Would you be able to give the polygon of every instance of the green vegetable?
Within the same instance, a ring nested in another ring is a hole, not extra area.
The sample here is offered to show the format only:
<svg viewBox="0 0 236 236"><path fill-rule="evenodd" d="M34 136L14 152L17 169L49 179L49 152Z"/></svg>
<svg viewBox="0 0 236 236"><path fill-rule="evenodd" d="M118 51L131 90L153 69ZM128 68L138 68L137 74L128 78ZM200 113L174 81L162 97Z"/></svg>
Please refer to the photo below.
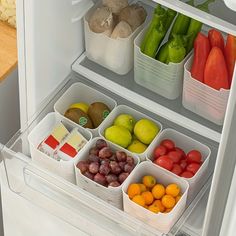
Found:
<svg viewBox="0 0 236 236"><path fill-rule="evenodd" d="M186 49L188 54L192 49L194 44L194 41L198 34L201 30L203 24L200 22L194 19L191 19L189 27L187 33L188 35L191 34L193 35L189 38L189 41ZM209 8L208 5L216 0L209 0L198 6L195 8L197 8L203 11L208 12L209 12Z"/></svg>
<svg viewBox="0 0 236 236"><path fill-rule="evenodd" d="M186 54L186 50L183 45L182 40L178 37L175 38L175 39L171 41L171 42L168 46L168 50L169 56L167 61L170 62L175 63L179 63L185 58Z"/></svg>
<svg viewBox="0 0 236 236"><path fill-rule="evenodd" d="M177 12L171 9L167 9L167 18L165 26L167 30L167 32L172 23L177 13Z"/></svg>
<svg viewBox="0 0 236 236"><path fill-rule="evenodd" d="M164 38L166 33L166 30L162 23L161 23L159 27L156 27L153 29L152 30L149 37L148 37L145 48L143 53L153 58L155 58L157 50L160 44Z"/></svg>
<svg viewBox="0 0 236 236"><path fill-rule="evenodd" d="M141 44L141 51L144 52L147 41L149 38L151 34L152 30L160 25L160 22L164 22L163 23L166 21L167 15L166 10L160 5L158 5L155 10L153 16L152 20L146 32L143 40Z"/></svg>

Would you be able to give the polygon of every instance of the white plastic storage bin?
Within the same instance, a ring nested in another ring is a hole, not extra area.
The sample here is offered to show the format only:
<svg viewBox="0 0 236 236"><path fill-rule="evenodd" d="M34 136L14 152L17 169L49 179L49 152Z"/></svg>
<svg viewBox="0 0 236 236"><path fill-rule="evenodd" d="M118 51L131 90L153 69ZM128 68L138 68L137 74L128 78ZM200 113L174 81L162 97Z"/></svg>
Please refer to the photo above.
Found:
<svg viewBox="0 0 236 236"><path fill-rule="evenodd" d="M123 191L123 195L124 211L138 218L143 222L148 224L157 229L161 232L167 234L178 219L181 215L185 209L186 205L188 190L189 186L187 182L183 179L179 178L175 175L157 166L150 162L142 162L131 174L128 179L124 184L122 189ZM163 184L165 187L169 184L175 183L180 186L182 195L179 201L169 213L160 213L156 214L142 207L130 200L128 194L127 196L127 192L128 186L132 183L140 183L144 175L151 175L155 177L158 183Z"/></svg>
<svg viewBox="0 0 236 236"><path fill-rule="evenodd" d="M123 209L122 188L123 184L125 183L129 177L118 187L106 187L99 184L83 175L80 171L76 166L80 160L86 160L89 154L89 149L95 146L97 140L102 139L99 137L93 139L83 152L80 156L76 159L75 164L76 182L78 186L89 192L93 194L112 205L120 209ZM114 151L122 151L126 152L128 156L132 156L134 159L136 165L135 167L131 173L136 169L140 161L138 156L134 155L127 150L124 149L120 147L118 147L112 143L106 140L107 143L110 148Z"/></svg>
<svg viewBox="0 0 236 236"><path fill-rule="evenodd" d="M182 103L185 108L205 118L218 125L223 125L227 104L230 91L224 89L216 90L205 84L191 77L190 69L193 61L193 56L189 58L184 67L184 77L183 94Z"/></svg>
<svg viewBox="0 0 236 236"><path fill-rule="evenodd" d="M90 9L84 18L85 43L86 49L86 55L89 59L114 72L121 75L127 74L133 67L134 44L133 46L134 39L143 27L145 25L143 24L140 26L127 38L121 38L113 39L102 33L96 33L91 31L89 27L88 20L95 9L99 7L102 4L101 3L94 5L94 7Z"/></svg>
<svg viewBox="0 0 236 236"><path fill-rule="evenodd" d="M147 29L148 25L136 38L134 42L134 78L135 82L144 87L168 99L174 100L179 97L182 91L183 81L184 68L184 64L187 60L190 54L190 52L181 63L169 63L168 65L150 57L142 53L140 47L143 38Z"/></svg>
<svg viewBox="0 0 236 236"><path fill-rule="evenodd" d="M101 102L105 104L109 107L111 111L115 108L117 104L115 100L100 92L82 83L74 83L60 98L55 104L54 106L54 110L63 116L68 108L69 108L71 104L82 102L84 102L90 105L91 104L95 102ZM95 129L89 129L87 130L91 131L94 136L98 136L98 130L99 126ZM77 124L72 121L70 122L72 122L77 125ZM109 116L109 114L107 118L106 116L106 120Z"/></svg>
<svg viewBox="0 0 236 236"><path fill-rule="evenodd" d="M188 201L188 202L192 201L195 196L200 190L201 189L205 179L204 178L207 173L208 169L207 169L209 162L211 151L209 147L183 134L173 129L167 128L169 129L164 129L159 136L151 145L147 153L147 160L152 161L153 159L153 153L156 147L160 145L161 141L165 139L169 139L173 141L176 145L176 147L178 147L182 149L186 154L190 151L195 149L201 152L203 160L203 163L200 168L195 175L191 178L185 178L189 184ZM179 177L177 178L181 178L183 177Z"/></svg>
<svg viewBox="0 0 236 236"><path fill-rule="evenodd" d="M38 147L42 141L50 135L52 131L56 124L62 122L65 127L70 131L75 128L81 133L88 142L80 151L77 155L87 146L93 135L87 130L77 125L74 125L72 122L56 113L49 113L31 132L28 137L32 159L35 164L43 168L52 172L57 175L62 177L70 182L75 183L74 162L76 157L69 161L62 160L58 161L47 155L39 150Z"/></svg>
<svg viewBox="0 0 236 236"><path fill-rule="evenodd" d="M136 121L137 121L144 118L148 119L154 122L159 128L160 129L159 132L152 142L155 142L162 130L162 124L159 122L151 118L146 115L131 108L125 105L119 105L112 111L108 119L105 120L99 129L99 135L105 138L104 133L105 133L105 129L113 125L113 123L116 117L121 114L128 114L133 116ZM145 152L139 154L133 153L139 156L141 161L144 161L146 158L146 154L148 151L151 144L150 144L146 150Z"/></svg>

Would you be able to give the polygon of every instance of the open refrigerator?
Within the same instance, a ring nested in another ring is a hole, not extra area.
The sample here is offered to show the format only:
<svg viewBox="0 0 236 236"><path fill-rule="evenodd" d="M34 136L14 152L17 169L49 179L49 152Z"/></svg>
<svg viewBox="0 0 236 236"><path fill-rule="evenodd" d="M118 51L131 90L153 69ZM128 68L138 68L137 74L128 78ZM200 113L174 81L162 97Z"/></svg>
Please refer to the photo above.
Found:
<svg viewBox="0 0 236 236"><path fill-rule="evenodd" d="M83 17L97 1L85 0L43 0L39 1L29 0L17 0L17 18L19 58L19 80L21 128L9 142L2 149L3 165L1 169L3 216L5 236L20 235L28 236L35 235L154 235L165 235L141 221L114 207L66 180L36 165L31 159L28 135L47 114L53 111L54 105L71 85L80 82L112 98L119 104L126 105L135 109L162 123L163 128L172 128L195 139L211 148L211 154L209 164L206 172L201 181L201 185L192 201L188 202L185 210L171 229L167 235L202 235L206 236L225 235L234 235L235 209L235 171L236 93L236 69L229 97L223 126L217 125L183 108L181 98L170 100L164 98L142 87L134 82L134 70L125 75L118 75L90 60L86 57L84 39ZM139 2L150 12L157 3L198 20L208 26L216 28L226 33L236 35L236 12L225 5L234 7L234 1L227 1L217 0L210 5L210 13L203 12L178 0L143 0Z"/></svg>

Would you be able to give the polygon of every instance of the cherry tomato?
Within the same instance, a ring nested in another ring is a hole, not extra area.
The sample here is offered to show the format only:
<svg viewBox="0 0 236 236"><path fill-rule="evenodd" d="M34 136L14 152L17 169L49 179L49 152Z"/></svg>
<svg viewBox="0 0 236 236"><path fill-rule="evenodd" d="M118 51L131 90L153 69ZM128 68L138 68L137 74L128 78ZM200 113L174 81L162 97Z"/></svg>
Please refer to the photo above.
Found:
<svg viewBox="0 0 236 236"><path fill-rule="evenodd" d="M155 159L166 154L167 152L167 148L165 146L159 145L161 146L156 147L154 151L154 157Z"/></svg>
<svg viewBox="0 0 236 236"><path fill-rule="evenodd" d="M186 154L185 153L181 148L175 147L175 151L179 152L181 154L181 158L186 158Z"/></svg>
<svg viewBox="0 0 236 236"><path fill-rule="evenodd" d="M180 161L180 166L184 171L187 165L187 161L184 159Z"/></svg>
<svg viewBox="0 0 236 236"><path fill-rule="evenodd" d="M188 171L184 171L180 176L186 178L190 178L194 176L193 173L192 173Z"/></svg>
<svg viewBox="0 0 236 236"><path fill-rule="evenodd" d="M173 167L173 162L167 155L163 155L165 156L162 156L155 160L154 163L168 170L171 170Z"/></svg>
<svg viewBox="0 0 236 236"><path fill-rule="evenodd" d="M196 163L190 163L186 168L186 170L193 173L193 174L197 174L196 173L199 169L200 168L200 164Z"/></svg>
<svg viewBox="0 0 236 236"><path fill-rule="evenodd" d="M192 162L196 163L200 163L202 158L202 156L200 152L196 150L194 150L190 151L187 155L187 159L186 157L188 163L194 163Z"/></svg>
<svg viewBox="0 0 236 236"><path fill-rule="evenodd" d="M167 154L170 159L173 159L171 160L175 163L179 163L181 158L181 154L179 152L175 151L171 151Z"/></svg>
<svg viewBox="0 0 236 236"><path fill-rule="evenodd" d="M175 148L175 144L172 140L168 139L166 139L162 141L161 144L162 145L166 147L169 151L174 149Z"/></svg>
<svg viewBox="0 0 236 236"><path fill-rule="evenodd" d="M180 175L182 172L183 171L180 165L176 164L173 164L173 168L172 168L171 172L177 175Z"/></svg>

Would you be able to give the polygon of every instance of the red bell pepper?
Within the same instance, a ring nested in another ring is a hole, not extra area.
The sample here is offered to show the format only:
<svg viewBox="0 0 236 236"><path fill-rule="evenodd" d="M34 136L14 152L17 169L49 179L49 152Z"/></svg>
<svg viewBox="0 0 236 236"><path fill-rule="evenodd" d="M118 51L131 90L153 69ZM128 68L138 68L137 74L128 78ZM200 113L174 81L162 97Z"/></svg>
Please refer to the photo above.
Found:
<svg viewBox="0 0 236 236"><path fill-rule="evenodd" d="M203 82L204 78L204 70L207 59L210 52L210 44L208 39L204 34L200 33L198 33L198 35L194 42L194 57L192 66L190 71L193 78L200 81L201 82Z"/></svg>
<svg viewBox="0 0 236 236"><path fill-rule="evenodd" d="M218 90L222 89L220 88L229 89L228 74L227 68L225 60L224 55L221 49L217 47L213 47L211 50L206 62L204 73L204 83L209 86L217 90Z"/></svg>
<svg viewBox="0 0 236 236"><path fill-rule="evenodd" d="M229 85L231 85L233 74L234 69L236 60L236 37L229 34L227 37L227 40L225 48L225 58L228 70L229 78Z"/></svg>
<svg viewBox="0 0 236 236"><path fill-rule="evenodd" d="M208 37L210 42L211 48L215 47L215 46L220 48L224 54L224 39L221 33L218 31L214 29L211 29L208 33Z"/></svg>

